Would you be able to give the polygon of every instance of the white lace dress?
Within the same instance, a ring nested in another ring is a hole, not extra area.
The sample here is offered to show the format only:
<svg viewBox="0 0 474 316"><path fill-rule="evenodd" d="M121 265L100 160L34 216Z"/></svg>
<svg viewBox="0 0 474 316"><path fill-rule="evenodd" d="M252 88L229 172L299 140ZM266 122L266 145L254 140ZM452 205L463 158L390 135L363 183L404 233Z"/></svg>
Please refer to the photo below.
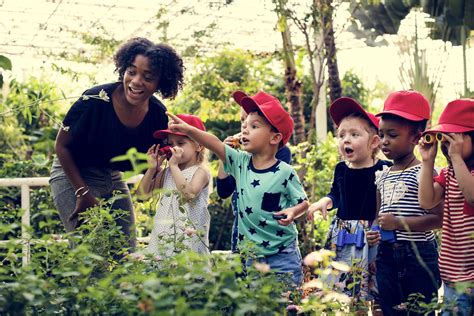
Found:
<svg viewBox="0 0 474 316"><path fill-rule="evenodd" d="M165 172L163 183L163 195L159 201L154 219L154 225L150 237L148 251L154 254L169 257L186 249L190 249L199 253L209 253L209 238L210 216L207 208L208 204L209 188L207 185L193 200L184 203L180 206L176 185L168 167ZM190 182L195 173L200 167L196 165L188 168L182 171L186 181Z"/></svg>

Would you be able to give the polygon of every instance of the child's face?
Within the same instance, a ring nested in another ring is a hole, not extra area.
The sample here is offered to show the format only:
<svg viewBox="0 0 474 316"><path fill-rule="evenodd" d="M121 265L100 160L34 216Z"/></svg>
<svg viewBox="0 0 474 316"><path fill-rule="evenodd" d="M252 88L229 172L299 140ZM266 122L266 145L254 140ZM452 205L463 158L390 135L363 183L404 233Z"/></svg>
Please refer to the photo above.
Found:
<svg viewBox="0 0 474 316"><path fill-rule="evenodd" d="M468 166L470 165L472 166L474 162L473 151L473 145L472 141L473 141L470 135L464 133L463 135L462 133L463 139L463 140L461 152L461 158L465 161ZM444 137L444 139L441 143L441 150L443 154L447 159L451 164L451 161L449 151L450 143Z"/></svg>
<svg viewBox="0 0 474 316"><path fill-rule="evenodd" d="M388 118L382 118L380 121L379 133L381 140L381 150L387 158L395 161L404 157L413 152L417 139L416 135L413 134L411 127L399 121Z"/></svg>
<svg viewBox="0 0 474 316"><path fill-rule="evenodd" d="M266 150L267 146L273 143L278 144L279 141L275 140L275 135L280 133L273 132L271 126L266 119L255 112L251 112L253 113L249 113L245 121L242 126L242 144L245 150L251 153L257 153ZM281 140L281 136L279 139Z"/></svg>
<svg viewBox="0 0 474 316"><path fill-rule="evenodd" d="M241 108L240 117L241 128L241 132L243 131L243 127L244 123L246 120L248 116L248 115L243 108Z"/></svg>
<svg viewBox="0 0 474 316"><path fill-rule="evenodd" d="M338 147L343 159L351 163L351 166L355 168L367 167L373 163L372 153L378 147L379 143L378 136L372 135L368 132L369 128L367 122L360 118L354 117L349 117L342 120L339 126L337 135L338 137Z"/></svg>
<svg viewBox="0 0 474 316"><path fill-rule="evenodd" d="M186 136L177 135L173 134L169 134L167 140L167 144L173 147L179 147L183 149L183 154L179 162L179 167L183 166L185 168L189 167L198 163L197 159L199 151L203 149L198 144Z"/></svg>

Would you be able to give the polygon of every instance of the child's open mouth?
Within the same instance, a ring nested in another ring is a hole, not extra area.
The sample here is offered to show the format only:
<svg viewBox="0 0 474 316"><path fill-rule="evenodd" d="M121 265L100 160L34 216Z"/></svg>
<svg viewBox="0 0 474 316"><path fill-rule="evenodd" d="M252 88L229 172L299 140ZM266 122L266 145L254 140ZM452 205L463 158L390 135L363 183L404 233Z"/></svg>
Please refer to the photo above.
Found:
<svg viewBox="0 0 474 316"><path fill-rule="evenodd" d="M249 140L247 138L243 137L242 139L241 137L241 142L243 146L244 144L244 146L248 144Z"/></svg>
<svg viewBox="0 0 474 316"><path fill-rule="evenodd" d="M345 148L344 150L346 154L350 155L351 154L354 152L352 148Z"/></svg>

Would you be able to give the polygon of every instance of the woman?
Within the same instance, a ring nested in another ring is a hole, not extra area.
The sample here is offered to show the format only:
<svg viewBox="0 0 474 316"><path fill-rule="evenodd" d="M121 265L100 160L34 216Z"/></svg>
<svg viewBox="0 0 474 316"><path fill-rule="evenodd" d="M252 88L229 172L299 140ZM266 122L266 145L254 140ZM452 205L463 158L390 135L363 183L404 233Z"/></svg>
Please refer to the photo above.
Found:
<svg viewBox="0 0 474 316"><path fill-rule="evenodd" d="M121 171L130 170L132 165L127 161L111 162L112 158L126 153L128 149L134 147L140 152L145 152L154 143L153 132L160 129L166 129L168 120L165 114L166 108L153 94L158 91L163 99L174 98L183 85L183 61L173 48L165 44L156 44L144 38L133 38L119 48L114 57L114 61L119 77L119 81L94 87L84 92L83 96L76 101L68 112L58 133L55 146L57 157L53 163L50 181L54 202L67 232L74 230L78 225L78 214L98 203L97 198L110 198L114 191L119 191L124 197L113 202L112 209L119 209L127 211L127 216L116 221L122 230L129 237L131 249L135 246L135 239L131 233L134 222L133 206L129 190L126 184L121 178Z"/></svg>

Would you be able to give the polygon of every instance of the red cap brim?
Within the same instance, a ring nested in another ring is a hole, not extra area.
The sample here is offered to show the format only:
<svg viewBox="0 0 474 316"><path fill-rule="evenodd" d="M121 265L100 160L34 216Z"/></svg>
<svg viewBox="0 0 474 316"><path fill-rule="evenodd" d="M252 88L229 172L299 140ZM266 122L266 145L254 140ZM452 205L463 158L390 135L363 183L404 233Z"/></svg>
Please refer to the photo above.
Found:
<svg viewBox="0 0 474 316"><path fill-rule="evenodd" d="M170 130L159 130L154 132L153 135L154 138L161 139L165 138L170 134L182 136L188 136L185 134L177 132L173 132Z"/></svg>
<svg viewBox="0 0 474 316"><path fill-rule="evenodd" d="M425 131L424 134L429 133L437 132L446 133L460 133L469 132L474 130L472 127L468 127L460 125L452 124L439 124L435 126L434 126L430 129Z"/></svg>
<svg viewBox="0 0 474 316"><path fill-rule="evenodd" d="M415 115L401 111L395 110L391 110L387 111L383 111L379 113L376 114L376 116L381 116L385 114L389 114L401 117L411 121L419 121L426 120L425 118Z"/></svg>
<svg viewBox="0 0 474 316"><path fill-rule="evenodd" d="M330 115L336 125L339 126L340 122L346 117L351 114L359 113L365 117L375 128L379 129L379 119L372 114L364 110L362 106L358 102L351 98L347 97L341 97L336 100L331 104L330 111Z"/></svg>

